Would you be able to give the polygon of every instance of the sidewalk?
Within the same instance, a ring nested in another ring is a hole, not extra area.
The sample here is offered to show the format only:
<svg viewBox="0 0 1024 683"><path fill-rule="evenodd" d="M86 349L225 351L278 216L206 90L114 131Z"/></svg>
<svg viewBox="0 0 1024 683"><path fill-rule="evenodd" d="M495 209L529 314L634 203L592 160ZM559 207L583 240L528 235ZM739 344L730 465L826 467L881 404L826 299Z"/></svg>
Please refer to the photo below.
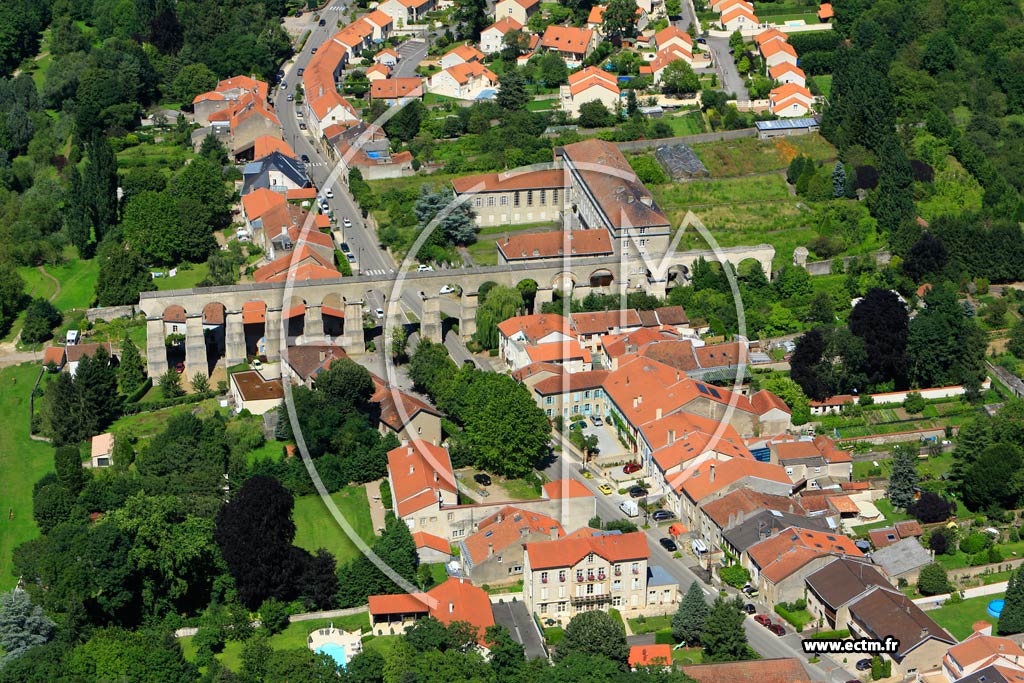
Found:
<svg viewBox="0 0 1024 683"><path fill-rule="evenodd" d="M381 482L386 480L381 479L371 482L365 484L373 529L376 535L385 528L385 509L380 498L380 486Z"/></svg>

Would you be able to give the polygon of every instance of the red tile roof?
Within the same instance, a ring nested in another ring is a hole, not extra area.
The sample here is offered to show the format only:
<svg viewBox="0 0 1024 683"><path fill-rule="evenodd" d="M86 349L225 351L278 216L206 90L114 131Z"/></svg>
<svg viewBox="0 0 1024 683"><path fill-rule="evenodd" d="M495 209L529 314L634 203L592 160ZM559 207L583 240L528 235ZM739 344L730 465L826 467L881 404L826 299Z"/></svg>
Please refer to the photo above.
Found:
<svg viewBox="0 0 1024 683"><path fill-rule="evenodd" d="M396 432L400 432L408 422L421 412L427 413L439 417L443 414L432 406L416 397L388 384L380 377L372 375L376 390L370 400L379 406L379 420Z"/></svg>
<svg viewBox="0 0 1024 683"><path fill-rule="evenodd" d="M254 159L260 159L276 151L278 151L287 156L293 158L297 157L289 145L282 140L269 135L264 135L256 138L254 142Z"/></svg>
<svg viewBox="0 0 1024 683"><path fill-rule="evenodd" d="M64 365L65 355L65 351L64 347L52 346L46 348L43 355L42 364L46 365L51 363L55 365L59 368Z"/></svg>
<svg viewBox="0 0 1024 683"><path fill-rule="evenodd" d="M756 35L754 39L756 44L760 46L765 43L770 41L777 40L787 41L789 36L775 28L770 28Z"/></svg>
<svg viewBox="0 0 1024 683"><path fill-rule="evenodd" d="M894 526L901 538L905 538L921 536L923 534L923 530L919 522L915 520L908 520L906 521L896 522Z"/></svg>
<svg viewBox="0 0 1024 683"><path fill-rule="evenodd" d="M669 477L669 484L677 491L684 492L691 500L698 502L710 495L744 479L750 478L759 479L785 485L791 485L790 480L782 467L768 463L738 458L734 458L726 461L701 463Z"/></svg>
<svg viewBox="0 0 1024 683"><path fill-rule="evenodd" d="M265 323L266 315L266 307L265 303L257 301L243 302L242 309L242 316L243 324L258 324Z"/></svg>
<svg viewBox="0 0 1024 683"><path fill-rule="evenodd" d="M692 46L693 40L689 34L673 25L663 29L654 34L653 38L656 46L660 48L672 41L679 41Z"/></svg>
<svg viewBox="0 0 1024 683"><path fill-rule="evenodd" d="M787 414L791 414L791 410L783 400L768 390L760 390L750 397L751 404L758 415L763 415L773 409L781 410Z"/></svg>
<svg viewBox="0 0 1024 683"><path fill-rule="evenodd" d="M876 549L880 549L898 542L900 539L899 535L893 527L869 530L869 538Z"/></svg>
<svg viewBox="0 0 1024 683"><path fill-rule="evenodd" d="M462 44L446 52L441 58L442 60L451 55L457 56L465 62L476 61L482 61L486 56L477 49L467 44Z"/></svg>
<svg viewBox="0 0 1024 683"><path fill-rule="evenodd" d="M773 510L795 514L804 514L804 510L800 503L792 498L761 493L748 488L740 488L701 506L704 513L722 529L729 528L741 518L761 510Z"/></svg>
<svg viewBox="0 0 1024 683"><path fill-rule="evenodd" d="M554 500L555 499L589 497L593 497L593 493L577 480L573 479L564 479L550 482L544 485L542 489L547 498Z"/></svg>
<svg viewBox="0 0 1024 683"><path fill-rule="evenodd" d="M494 73L485 66L478 62L464 62L453 66L445 70L459 84L465 84L476 78L481 77L492 83L497 83L499 79Z"/></svg>
<svg viewBox="0 0 1024 683"><path fill-rule="evenodd" d="M395 99L405 97L420 97L423 95L422 82L422 78L418 77L412 77L410 78L392 78L380 79L372 82L370 94L371 99Z"/></svg>
<svg viewBox="0 0 1024 683"><path fill-rule="evenodd" d="M281 206L287 203L286 197L280 193L274 191L267 188L259 188L243 196L241 200L243 208L246 218L250 221L256 220L268 211L276 206Z"/></svg>
<svg viewBox="0 0 1024 683"><path fill-rule="evenodd" d="M746 17L753 23L757 23L758 20L756 15L747 5L735 5L721 14L721 23L725 24L732 20L741 16Z"/></svg>
<svg viewBox="0 0 1024 683"><path fill-rule="evenodd" d="M618 329L640 327L642 323L638 312L633 309L571 313L570 318L571 327L580 335L609 334L611 330Z"/></svg>
<svg viewBox="0 0 1024 683"><path fill-rule="evenodd" d="M572 54L584 54L592 41L593 31L589 29L570 27L555 25L549 25L545 31L541 40L542 47Z"/></svg>
<svg viewBox="0 0 1024 683"><path fill-rule="evenodd" d="M781 531L776 535L755 544L748 549L748 556L760 569L761 574L770 581L777 584L814 559L830 555L862 557L863 553L857 548L852 539L840 533L830 533L790 527Z"/></svg>
<svg viewBox="0 0 1024 683"><path fill-rule="evenodd" d="M425 532L420 531L412 533L412 536L417 549L426 548L432 549L442 553L450 555L451 551L450 545L447 540L438 536Z"/></svg>
<svg viewBox="0 0 1024 683"><path fill-rule="evenodd" d="M503 35L512 30L522 30L523 25L514 19L506 16L483 30L482 32L486 32L490 30L496 30Z"/></svg>
<svg viewBox="0 0 1024 683"><path fill-rule="evenodd" d="M609 90L617 94L620 92L617 82L615 77L603 69L593 66L589 66L569 76L568 82L570 89L570 93L575 96L595 85Z"/></svg>
<svg viewBox="0 0 1024 683"><path fill-rule="evenodd" d="M510 261L534 258L551 258L564 255L610 255L614 252L608 232L602 228L583 230L555 231L512 235L496 240L497 247L506 259Z"/></svg>
<svg viewBox="0 0 1024 683"><path fill-rule="evenodd" d="M388 470L393 490L393 497L398 515L403 518L438 500L438 491L446 491L453 493L457 491L456 482L449 455L446 449L421 440L416 440L388 452ZM430 497L423 499L424 493Z"/></svg>
<svg viewBox="0 0 1024 683"><path fill-rule="evenodd" d="M477 628L477 643L484 645L485 630L495 624L488 594L483 590L462 579L449 578L446 582L428 591L427 595L436 601L436 605L430 609L430 614L445 625L458 621L465 622Z"/></svg>
<svg viewBox="0 0 1024 683"><path fill-rule="evenodd" d="M796 58L797 54L794 48L787 42L780 40L773 40L764 42L760 46L761 55L766 59L776 54L781 52Z"/></svg>
<svg viewBox="0 0 1024 683"><path fill-rule="evenodd" d="M478 564L488 558L492 552L499 553L532 534L541 534L553 539L563 537L566 533L560 523L551 517L511 506L507 506L481 522L476 532L465 539L465 547L473 564Z"/></svg>
<svg viewBox="0 0 1024 683"><path fill-rule="evenodd" d="M504 321L498 324L498 329L505 337L509 338L519 333L523 334L528 341L534 343L551 333L559 332L568 337L572 337L573 335L566 319L559 315L551 314L533 314L531 315L517 316Z"/></svg>
<svg viewBox="0 0 1024 683"><path fill-rule="evenodd" d="M539 381L534 387L534 391L542 396L559 394L597 388L601 387L609 372L605 370L591 371L559 374ZM531 364L531 367L539 364Z"/></svg>
<svg viewBox="0 0 1024 683"><path fill-rule="evenodd" d="M834 12L833 7L831 3L822 3L819 8L818 15L819 19L824 20L834 17Z"/></svg>
<svg viewBox="0 0 1024 683"><path fill-rule="evenodd" d="M769 69L769 75L774 80L780 80L788 73L792 73L797 75L802 79L806 78L805 72L797 66L788 62L784 62L774 66Z"/></svg>
<svg viewBox="0 0 1024 683"><path fill-rule="evenodd" d="M625 534L610 534L590 535L595 531L582 529L569 536L556 540L524 544L532 570L574 566L591 552L612 563L634 560L646 560L649 556L649 550L645 533L639 531Z"/></svg>
<svg viewBox="0 0 1024 683"><path fill-rule="evenodd" d="M668 644L653 644L649 645L635 645L630 648L628 663L630 667L651 666L671 666L672 662L672 646Z"/></svg>
<svg viewBox="0 0 1024 683"><path fill-rule="evenodd" d="M314 279L329 279L340 277L341 273L328 261L321 255L306 245L301 245L293 253L287 254L258 269L253 273L253 277L256 282L277 282L291 279L299 281Z"/></svg>
<svg viewBox="0 0 1024 683"><path fill-rule="evenodd" d="M545 362L568 362L579 360L588 365L592 361L590 351L582 348L576 340L561 341L525 347L526 353L532 363Z"/></svg>
<svg viewBox="0 0 1024 683"><path fill-rule="evenodd" d="M107 342L89 343L72 345L65 348L65 354L67 362L71 363L80 361L83 357L92 357L99 349L103 348L111 356L113 356L111 343Z"/></svg>
<svg viewBox="0 0 1024 683"><path fill-rule="evenodd" d="M468 192L505 192L519 190L542 189L563 189L567 187L568 181L563 170L557 169L544 169L519 172L512 170L499 173L492 173L458 177L452 179L452 186L456 194L462 194Z"/></svg>

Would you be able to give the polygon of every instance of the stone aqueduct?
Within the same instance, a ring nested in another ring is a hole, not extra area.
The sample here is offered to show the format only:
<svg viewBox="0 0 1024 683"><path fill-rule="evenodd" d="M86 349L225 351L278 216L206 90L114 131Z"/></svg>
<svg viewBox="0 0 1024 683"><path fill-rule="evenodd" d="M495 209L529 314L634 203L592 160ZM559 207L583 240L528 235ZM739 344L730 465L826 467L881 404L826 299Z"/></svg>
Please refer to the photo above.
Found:
<svg viewBox="0 0 1024 683"><path fill-rule="evenodd" d="M335 340L350 353L364 353L363 302L369 292L378 291L390 304L394 282L382 282L379 276L364 275L328 280L250 284L142 293L139 306L147 319L147 353L149 377L159 377L168 369L166 310L174 305L184 309L184 361L186 374L210 373L210 346L217 346L216 357L223 356L228 366L244 362L253 349L252 339L263 338L263 353L271 360L279 360L281 339L300 339L300 343L321 343L326 339L325 312ZM556 262L512 264L454 270L405 273L404 291L413 291L421 302L420 336L439 343L442 339L442 324L438 291L445 284L458 285L462 290L459 312L459 332L466 338L474 332L478 288L487 281L511 287L528 278L538 282L537 305L552 301L555 289L580 298L593 291L605 293L619 291L616 274L625 266L618 256L598 258L574 258L570 264ZM667 263L669 278L649 281L643 290L663 297L672 275L687 274L700 257L710 262L728 262L737 270L744 261L755 260L770 279L775 249L765 244L749 247L726 248L715 251L691 251L674 254ZM259 307L262 329L250 330L254 325L243 322L243 307ZM218 327L222 335L212 344L206 331Z"/></svg>

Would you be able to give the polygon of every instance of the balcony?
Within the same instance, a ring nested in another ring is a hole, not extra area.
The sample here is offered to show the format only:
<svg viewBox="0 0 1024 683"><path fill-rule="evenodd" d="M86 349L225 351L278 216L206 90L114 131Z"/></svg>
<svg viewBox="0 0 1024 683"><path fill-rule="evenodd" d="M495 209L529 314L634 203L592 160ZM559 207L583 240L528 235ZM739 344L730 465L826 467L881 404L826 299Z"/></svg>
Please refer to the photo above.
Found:
<svg viewBox="0 0 1024 683"><path fill-rule="evenodd" d="M634 575L638 575L640 573L640 569L638 568L634 568L633 567L632 572Z"/></svg>
<svg viewBox="0 0 1024 683"><path fill-rule="evenodd" d="M566 580L566 576L563 574L562 573L559 577L559 581L563 584Z"/></svg>
<svg viewBox="0 0 1024 683"><path fill-rule="evenodd" d="M570 601L572 605L588 604L594 604L606 602L611 602L611 594L589 594L591 595L577 596L570 597Z"/></svg>
<svg viewBox="0 0 1024 683"><path fill-rule="evenodd" d="M604 581L607 577L605 573L603 572L599 572L596 578L600 581Z"/></svg>
<svg viewBox="0 0 1024 683"><path fill-rule="evenodd" d="M581 574L577 574L576 577L576 581L579 582L583 582L584 580L584 576Z"/></svg>
<svg viewBox="0 0 1024 683"><path fill-rule="evenodd" d="M617 566L614 570L614 576L618 577L621 576L622 572L621 568Z"/></svg>

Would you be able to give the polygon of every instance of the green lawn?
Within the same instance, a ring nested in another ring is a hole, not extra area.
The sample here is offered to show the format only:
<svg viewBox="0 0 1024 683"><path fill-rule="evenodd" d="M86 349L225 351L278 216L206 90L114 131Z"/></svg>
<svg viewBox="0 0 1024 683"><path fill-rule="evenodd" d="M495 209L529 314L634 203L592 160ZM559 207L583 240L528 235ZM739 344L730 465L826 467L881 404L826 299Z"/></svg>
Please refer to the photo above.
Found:
<svg viewBox="0 0 1024 683"><path fill-rule="evenodd" d="M702 648L696 647L690 648L681 648L672 652L672 659L674 664L689 665L701 664L703 660Z"/></svg>
<svg viewBox="0 0 1024 683"><path fill-rule="evenodd" d="M29 395L40 368L33 362L0 370L0 386L6 388L0 400L0 413L6 426L0 433L0 468L4 485L3 506L9 509L2 514L3 523L0 527L0 590L8 590L16 584L17 577L12 574L12 552L16 546L37 536L37 530L32 514L32 487L52 466L53 449L48 443L29 440Z"/></svg>
<svg viewBox="0 0 1024 683"><path fill-rule="evenodd" d="M181 166L189 159L196 155L191 151L168 142L158 144L152 143L146 143L124 149L117 154L118 165L120 169L144 167L153 167L168 175Z"/></svg>
<svg viewBox="0 0 1024 683"><path fill-rule="evenodd" d="M162 277L154 280L157 290L161 291L183 289L190 289L196 287L199 282L207 277L208 273L208 267L206 263L199 264L189 264L185 267L179 266L177 270L177 274L173 277Z"/></svg>
<svg viewBox="0 0 1024 683"><path fill-rule="evenodd" d="M529 481L522 479L503 480L499 482L505 488L512 500L527 500L536 498L538 495L538 491Z"/></svg>
<svg viewBox="0 0 1024 683"><path fill-rule="evenodd" d="M478 266L492 266L497 264L497 249L494 239L485 239L479 240L468 247L468 251L474 263Z"/></svg>
<svg viewBox="0 0 1024 683"><path fill-rule="evenodd" d="M836 155L836 149L818 134L805 135L777 138L764 141L753 138L695 144L693 148L713 177L725 177L743 174L785 169L794 156L801 154L810 156L816 160L834 159Z"/></svg>
<svg viewBox="0 0 1024 683"><path fill-rule="evenodd" d="M296 527L295 544L312 552L324 547L333 554L340 565L354 557L358 552L356 545L339 525L318 495L296 497L293 516ZM367 542L372 542L374 535L365 488L360 486L346 488L331 495L344 518L352 527L360 538Z"/></svg>
<svg viewBox="0 0 1024 683"><path fill-rule="evenodd" d="M827 98L831 97L832 79L832 75L818 75L811 78L823 96Z"/></svg>
<svg viewBox="0 0 1024 683"><path fill-rule="evenodd" d="M692 112L677 116L666 116L660 119L669 125L672 129L675 136L681 136L697 134L706 132L705 122L700 112Z"/></svg>
<svg viewBox="0 0 1024 683"><path fill-rule="evenodd" d="M121 434L130 434L137 438L145 438L153 436L164 429L168 420L173 416L198 410L198 416L202 418L209 417L218 410L218 399L213 398L197 403L180 405L150 412L145 412L119 418L111 427L111 431Z"/></svg>
<svg viewBox="0 0 1024 683"><path fill-rule="evenodd" d="M527 103L527 111L547 111L555 108L559 103L559 99L546 99L544 100L532 100Z"/></svg>
<svg viewBox="0 0 1024 683"><path fill-rule="evenodd" d="M248 453L246 457L249 464L251 465L256 462L264 460L279 461L284 457L284 443L274 440L269 440L261 447Z"/></svg>
<svg viewBox="0 0 1024 683"><path fill-rule="evenodd" d="M989 595L964 600L956 604L947 603L935 610L929 610L927 614L961 641L973 632L972 625L979 620L984 620L995 625L997 621L987 613L987 606L993 599L1000 599L1004 595Z"/></svg>
<svg viewBox="0 0 1024 683"><path fill-rule="evenodd" d="M630 619L629 624L631 629L634 634L638 634L655 632L662 629L671 628L672 615L661 615L661 616L647 617L642 621L639 619Z"/></svg>

